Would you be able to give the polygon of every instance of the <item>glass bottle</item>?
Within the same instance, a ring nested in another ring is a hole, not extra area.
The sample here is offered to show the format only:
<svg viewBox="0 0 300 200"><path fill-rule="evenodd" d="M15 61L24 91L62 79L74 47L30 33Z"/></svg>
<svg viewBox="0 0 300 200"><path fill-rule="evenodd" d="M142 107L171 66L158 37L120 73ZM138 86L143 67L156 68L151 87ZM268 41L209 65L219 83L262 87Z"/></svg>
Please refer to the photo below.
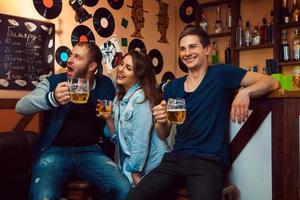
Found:
<svg viewBox="0 0 300 200"><path fill-rule="evenodd" d="M246 27L244 31L244 42L245 46L250 46L251 44L251 38L250 25L249 21L246 21Z"/></svg>
<svg viewBox="0 0 300 200"><path fill-rule="evenodd" d="M225 64L230 64L231 62L231 52L230 41L229 43L228 41L227 46L225 50Z"/></svg>
<svg viewBox="0 0 300 200"><path fill-rule="evenodd" d="M265 44L267 43L266 41L267 29L267 25L266 18L263 18L262 21L262 25L260 27L260 35L261 39L259 40L261 40L261 44Z"/></svg>
<svg viewBox="0 0 300 200"><path fill-rule="evenodd" d="M231 9L231 5L229 3L228 6L226 18L226 23L228 32L230 32L231 31L232 23Z"/></svg>
<svg viewBox="0 0 300 200"><path fill-rule="evenodd" d="M268 24L267 25L267 38L266 36L267 40L266 38L267 43L272 44L274 42L273 39L273 22L274 24L273 19L274 13L272 10L270 13L271 18Z"/></svg>
<svg viewBox="0 0 300 200"><path fill-rule="evenodd" d="M291 21L294 22L299 22L300 12L300 8L299 8L297 0L294 0L293 3L292 9L291 12Z"/></svg>
<svg viewBox="0 0 300 200"><path fill-rule="evenodd" d="M202 12L200 20L199 25L201 29L207 32L208 28L208 24L207 20L206 15Z"/></svg>
<svg viewBox="0 0 300 200"><path fill-rule="evenodd" d="M282 11L281 10L282 14L282 22L286 24L290 23L290 15L288 7L288 3L287 1L289 0L283 0Z"/></svg>
<svg viewBox="0 0 300 200"><path fill-rule="evenodd" d="M243 44L243 34L242 23L241 16L239 16L238 23L238 25L236 29L236 46L241 47Z"/></svg>
<svg viewBox="0 0 300 200"><path fill-rule="evenodd" d="M293 36L292 43L293 59L294 60L299 61L300 59L300 42L299 29L295 29L294 38Z"/></svg>
<svg viewBox="0 0 300 200"><path fill-rule="evenodd" d="M252 36L252 45L259 45L261 41L260 35L259 32L258 26L255 26Z"/></svg>
<svg viewBox="0 0 300 200"><path fill-rule="evenodd" d="M214 64L218 64L219 62L219 57L217 47L216 41L214 41L212 42L213 46L211 56L211 63Z"/></svg>
<svg viewBox="0 0 300 200"><path fill-rule="evenodd" d="M217 6L216 11L216 16L215 29L215 33L219 33L223 32L222 23L220 16L220 8L221 7Z"/></svg>
<svg viewBox="0 0 300 200"><path fill-rule="evenodd" d="M285 30L282 31L281 46L281 52L282 50L281 56L281 60L285 61L289 61L290 60L289 45L287 38L287 31Z"/></svg>

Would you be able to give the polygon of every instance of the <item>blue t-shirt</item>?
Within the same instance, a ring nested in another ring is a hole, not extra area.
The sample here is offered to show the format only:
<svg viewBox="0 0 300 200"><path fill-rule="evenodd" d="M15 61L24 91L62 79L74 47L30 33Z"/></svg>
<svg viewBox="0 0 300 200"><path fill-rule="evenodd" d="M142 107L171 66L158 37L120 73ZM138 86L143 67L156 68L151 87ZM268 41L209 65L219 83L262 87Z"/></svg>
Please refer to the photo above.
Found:
<svg viewBox="0 0 300 200"><path fill-rule="evenodd" d="M177 133L175 139L175 144L172 153L183 153L195 155L207 159L215 161L223 165L229 165L228 152L228 138L229 116L232 100L236 90L240 87L240 83L247 71L232 65L223 65L221 64L208 67L208 69L201 83L194 92L189 93L184 91L184 83L186 79L186 76L174 80L167 84L164 91L164 99L173 98L184 98L186 103L186 119L182 125L177 125Z"/></svg>

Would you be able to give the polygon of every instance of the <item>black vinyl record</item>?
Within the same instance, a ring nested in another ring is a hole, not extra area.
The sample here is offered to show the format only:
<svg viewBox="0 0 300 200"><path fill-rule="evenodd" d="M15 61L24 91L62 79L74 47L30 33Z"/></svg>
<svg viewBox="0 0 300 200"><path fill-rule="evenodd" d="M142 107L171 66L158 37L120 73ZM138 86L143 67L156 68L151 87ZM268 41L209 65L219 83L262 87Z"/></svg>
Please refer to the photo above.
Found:
<svg viewBox="0 0 300 200"><path fill-rule="evenodd" d="M154 67L155 74L159 74L162 70L164 62L163 61L163 57L159 50L155 49L152 49L148 54L148 55L151 59L152 63Z"/></svg>
<svg viewBox="0 0 300 200"><path fill-rule="evenodd" d="M98 34L102 37L108 37L112 35L114 31L115 27L115 23L114 18L111 12L105 8L98 8L95 13L94 16L93 21L94 27Z"/></svg>
<svg viewBox="0 0 300 200"><path fill-rule="evenodd" d="M161 80L162 83L167 83L172 80L175 79L175 76L172 72L168 71L164 73Z"/></svg>
<svg viewBox="0 0 300 200"><path fill-rule="evenodd" d="M33 0L33 3L35 8L41 16L42 16L48 19L53 19L57 17L61 13L62 7L62 0Z"/></svg>
<svg viewBox="0 0 300 200"><path fill-rule="evenodd" d="M60 66L65 67L67 66L67 62L70 55L71 51L68 47L64 46L60 46L56 51L55 56L57 62Z"/></svg>
<svg viewBox="0 0 300 200"><path fill-rule="evenodd" d="M93 33L87 26L83 25L77 25L79 26L75 27L72 33L71 38L72 45L74 46L79 42L88 42L95 43L95 38Z"/></svg>
<svg viewBox="0 0 300 200"><path fill-rule="evenodd" d="M124 2L124 0L107 0L108 3L113 9L118 10L123 6Z"/></svg>
<svg viewBox="0 0 300 200"><path fill-rule="evenodd" d="M190 23L194 21L195 19L195 14L196 10L195 10L198 6L199 5L197 1L198 0L185 0L181 5L180 7L179 14L182 21L186 23Z"/></svg>
<svg viewBox="0 0 300 200"><path fill-rule="evenodd" d="M92 6L98 5L96 4L100 1L98 0L84 0L84 5L88 6L89 7L94 7Z"/></svg>
<svg viewBox="0 0 300 200"><path fill-rule="evenodd" d="M128 51L135 50L139 51L143 51L144 53L148 52L146 51L146 47L143 41L139 39L133 39L130 43L129 42Z"/></svg>
<svg viewBox="0 0 300 200"><path fill-rule="evenodd" d="M187 67L182 61L179 57L178 60L178 64L181 70L186 73L188 72L188 68Z"/></svg>

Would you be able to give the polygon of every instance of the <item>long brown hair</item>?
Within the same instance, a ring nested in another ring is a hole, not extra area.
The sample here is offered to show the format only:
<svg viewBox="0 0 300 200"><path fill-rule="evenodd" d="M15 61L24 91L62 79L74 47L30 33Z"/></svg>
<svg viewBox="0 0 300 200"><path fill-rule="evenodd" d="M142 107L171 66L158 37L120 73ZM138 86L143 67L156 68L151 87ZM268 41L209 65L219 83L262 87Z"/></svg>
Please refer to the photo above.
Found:
<svg viewBox="0 0 300 200"><path fill-rule="evenodd" d="M130 56L132 57L134 73L136 77L138 82L144 91L145 97L144 101L149 100L150 104L153 106L159 104L161 100L161 97L159 91L157 82L155 77L154 68L151 61L147 55L142 52L134 50L132 50L123 56L123 60L126 56ZM125 88L121 85L117 84L118 88L119 88L118 95L118 99L121 100L124 96L126 93Z"/></svg>

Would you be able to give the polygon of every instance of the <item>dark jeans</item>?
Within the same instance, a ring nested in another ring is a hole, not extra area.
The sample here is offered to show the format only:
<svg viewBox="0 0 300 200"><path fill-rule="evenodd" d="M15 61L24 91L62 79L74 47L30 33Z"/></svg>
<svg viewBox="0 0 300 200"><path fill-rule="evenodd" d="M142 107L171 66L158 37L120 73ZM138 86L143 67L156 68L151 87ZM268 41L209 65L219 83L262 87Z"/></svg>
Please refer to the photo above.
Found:
<svg viewBox="0 0 300 200"><path fill-rule="evenodd" d="M165 155L160 165L145 176L132 192L129 197L129 200L149 200L166 199L166 198L174 195L177 189L185 183L188 190L190 200L220 200L222 194L224 171L223 167L216 163L208 160L202 159L196 156L186 155L165 154Z"/></svg>
<svg viewBox="0 0 300 200"><path fill-rule="evenodd" d="M125 200L127 197L131 187L126 177L120 173L115 163L105 155L100 147L96 145L80 147L52 147L45 152L33 165L32 174L30 193L30 200L56 200L60 199L61 191L64 184L71 174L75 174L80 178L84 179L95 185L100 190L104 197L103 199L118 200Z"/></svg>

